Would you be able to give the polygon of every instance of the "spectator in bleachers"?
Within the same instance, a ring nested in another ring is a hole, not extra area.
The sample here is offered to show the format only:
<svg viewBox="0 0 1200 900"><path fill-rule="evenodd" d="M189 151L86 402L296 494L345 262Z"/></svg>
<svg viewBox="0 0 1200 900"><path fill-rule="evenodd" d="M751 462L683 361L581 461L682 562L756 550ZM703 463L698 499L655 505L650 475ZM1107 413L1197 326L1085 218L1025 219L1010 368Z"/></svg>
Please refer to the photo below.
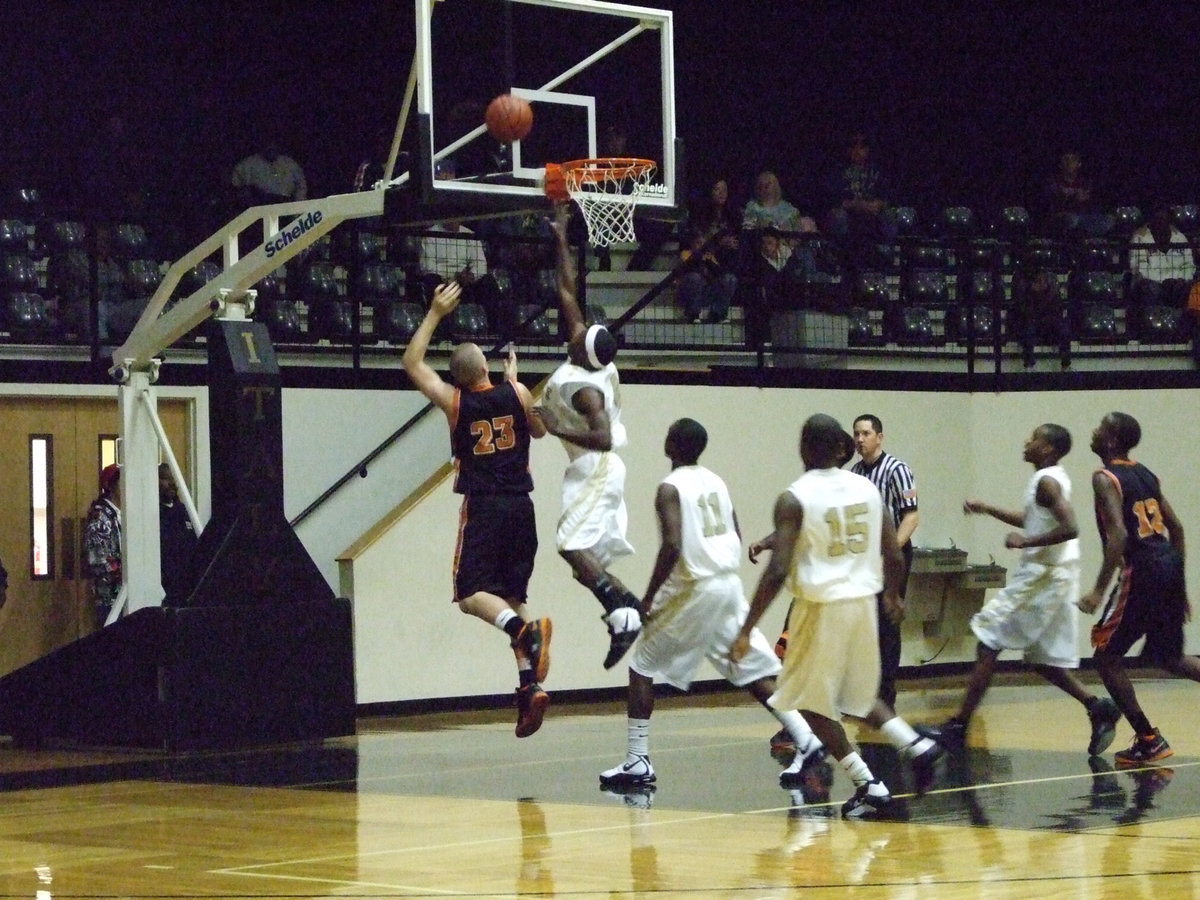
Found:
<svg viewBox="0 0 1200 900"><path fill-rule="evenodd" d="M890 244L896 242L897 228L894 210L887 204L891 189L883 173L871 158L871 146L867 135L861 131L851 135L846 148L846 159L827 175L823 187L830 206L826 232L837 240L852 246L863 241Z"/></svg>
<svg viewBox="0 0 1200 900"><path fill-rule="evenodd" d="M1070 237L1101 237L1111 231L1114 225L1113 217L1101 211L1095 195L1092 181L1084 171L1081 154L1074 150L1068 150L1060 156L1057 168L1047 180L1045 192L1045 213L1050 232L1055 235Z"/></svg>
<svg viewBox="0 0 1200 900"><path fill-rule="evenodd" d="M774 226L768 226L758 231L753 245L757 248L744 274L748 285L745 313L747 342L752 346L757 342L766 339L768 322L772 311L786 308L798 302L801 295L798 287L812 277L816 269L811 249L803 243L796 247Z"/></svg>
<svg viewBox="0 0 1200 900"><path fill-rule="evenodd" d="M1153 204L1151 213L1145 223L1132 234L1130 241L1129 263L1131 276L1131 299L1139 306L1162 304L1182 309L1186 304L1189 291L1196 278L1197 264L1196 252L1185 235L1172 223L1169 205L1161 201Z"/></svg>
<svg viewBox="0 0 1200 900"><path fill-rule="evenodd" d="M307 199L307 185L302 167L293 158L282 153L276 140L271 138L261 150L244 158L235 165L232 174L231 183L235 193L235 200L239 208L301 200Z"/></svg>
<svg viewBox="0 0 1200 900"><path fill-rule="evenodd" d="M684 275L679 284L679 296L687 322L697 323L705 313L709 322L717 323L726 320L737 285L737 270L739 255L739 235L741 215L730 206L728 181L722 178L714 182L707 196L690 207L681 226L683 259L688 259L711 239L715 241L707 248L701 265Z"/></svg>
<svg viewBox="0 0 1200 900"><path fill-rule="evenodd" d="M755 182L754 196L747 204L744 210L742 226L746 229L761 229L771 226L783 231L814 233L818 231L816 222L810 217L802 215L799 209L783 197L780 181L774 172L768 170L760 173Z"/></svg>
<svg viewBox="0 0 1200 900"><path fill-rule="evenodd" d="M1029 270L1021 269L1013 276L1012 293L1015 303L1014 317L1022 347L1024 365L1033 366L1035 362L1035 347L1039 345L1061 346L1069 337L1069 332L1062 293L1054 274L1046 269L1036 267Z"/></svg>

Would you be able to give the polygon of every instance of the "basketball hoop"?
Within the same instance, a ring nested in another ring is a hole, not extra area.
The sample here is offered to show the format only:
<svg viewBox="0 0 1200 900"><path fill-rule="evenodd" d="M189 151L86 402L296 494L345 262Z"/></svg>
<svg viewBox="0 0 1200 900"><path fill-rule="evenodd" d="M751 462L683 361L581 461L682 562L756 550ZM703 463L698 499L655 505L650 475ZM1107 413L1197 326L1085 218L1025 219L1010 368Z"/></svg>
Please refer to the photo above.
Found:
<svg viewBox="0 0 1200 900"><path fill-rule="evenodd" d="M593 158L546 165L545 190L547 195L558 203L573 199L581 209L587 226L589 243L598 248L636 240L633 221L633 212L638 201L645 192L657 166L652 160L630 158Z"/></svg>

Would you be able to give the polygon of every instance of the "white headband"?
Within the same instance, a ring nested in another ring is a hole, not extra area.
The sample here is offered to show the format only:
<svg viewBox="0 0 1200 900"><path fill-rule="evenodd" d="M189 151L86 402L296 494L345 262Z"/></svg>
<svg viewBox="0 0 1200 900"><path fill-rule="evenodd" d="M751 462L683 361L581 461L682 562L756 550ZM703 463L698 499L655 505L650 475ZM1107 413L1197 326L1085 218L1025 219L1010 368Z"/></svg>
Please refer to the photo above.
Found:
<svg viewBox="0 0 1200 900"><path fill-rule="evenodd" d="M606 330L602 325L594 324L587 329L585 340L585 348L588 361L595 369L604 368L596 353L595 345L597 337L601 332Z"/></svg>

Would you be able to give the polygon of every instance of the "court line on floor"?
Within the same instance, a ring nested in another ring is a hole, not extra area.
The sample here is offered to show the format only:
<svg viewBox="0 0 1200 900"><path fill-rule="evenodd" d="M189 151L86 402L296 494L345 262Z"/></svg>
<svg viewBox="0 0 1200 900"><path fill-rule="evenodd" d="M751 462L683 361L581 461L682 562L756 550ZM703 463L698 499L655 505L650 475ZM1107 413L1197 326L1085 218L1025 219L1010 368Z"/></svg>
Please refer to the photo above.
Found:
<svg viewBox="0 0 1200 900"><path fill-rule="evenodd" d="M266 871L285 866L300 866L343 861L350 858L363 859L439 851L443 852L521 841L522 835L505 836L372 851L366 853L342 854L285 860L210 870L209 874L270 880L431 893L448 896L468 896L476 892L331 878ZM724 820L733 820L741 817L787 813L796 808L790 804L731 812L699 813L664 818L657 816L639 824L640 828L659 828ZM949 794L1005 787L1034 785L1063 781L1095 778L1095 773L1083 773L933 789L925 795ZM547 832L544 837L553 840L628 830L632 826L627 822L607 825ZM1157 768L1149 766L1114 770L1122 774ZM1200 762L1180 762L1171 768L1196 767ZM813 804L810 808L841 806L839 800L824 804ZM942 822L916 823L942 828L951 827L949 823ZM895 795L899 798L915 797L912 793ZM835 815L830 815L830 821L842 821Z"/></svg>

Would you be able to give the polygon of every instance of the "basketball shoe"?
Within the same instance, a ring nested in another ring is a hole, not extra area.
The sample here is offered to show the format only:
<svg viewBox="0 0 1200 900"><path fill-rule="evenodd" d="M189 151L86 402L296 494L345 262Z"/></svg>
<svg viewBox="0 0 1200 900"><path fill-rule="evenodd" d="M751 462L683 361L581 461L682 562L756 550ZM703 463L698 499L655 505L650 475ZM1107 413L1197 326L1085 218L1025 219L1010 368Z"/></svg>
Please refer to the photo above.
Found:
<svg viewBox="0 0 1200 900"><path fill-rule="evenodd" d="M950 751L962 750L966 745L966 735L967 725L955 719L950 719L940 725L914 725L914 730L921 736L932 740L945 750Z"/></svg>
<svg viewBox="0 0 1200 900"><path fill-rule="evenodd" d="M540 683L546 681L550 663L550 643L552 632L552 624L550 618L542 618L526 622L517 637L515 647L529 661L534 674L534 680Z"/></svg>
<svg viewBox="0 0 1200 900"><path fill-rule="evenodd" d="M656 775L648 757L639 755L626 758L622 764L600 773L599 778L601 787L615 790L645 787L656 783Z"/></svg>
<svg viewBox="0 0 1200 900"><path fill-rule="evenodd" d="M1133 743L1129 749L1116 752L1114 756L1115 761L1118 766L1133 766L1156 761L1173 755L1173 751L1156 727L1150 734L1136 736Z"/></svg>
<svg viewBox="0 0 1200 900"><path fill-rule="evenodd" d="M543 718L550 701L550 697L541 687L538 683L534 682L517 689L518 718L515 730L516 737L521 738L527 737L538 731L542 724Z"/></svg>
<svg viewBox="0 0 1200 900"><path fill-rule="evenodd" d="M850 819L868 819L882 818L890 809L892 798L890 793L880 780L876 779L858 787L854 795L844 803L841 810L843 818ZM871 793L872 786L876 786L877 793Z"/></svg>
<svg viewBox="0 0 1200 900"><path fill-rule="evenodd" d="M629 607L621 607L602 617L608 629L610 636L610 647L603 663L604 669L610 669L616 665L635 642L640 631L640 619L636 610ZM635 620L639 624L630 627ZM614 618L619 629L614 626Z"/></svg>
<svg viewBox="0 0 1200 900"><path fill-rule="evenodd" d="M934 740L931 746L922 752L912 757L910 761L914 782L914 790L917 796L923 796L932 786L935 779L937 762L946 752L943 746Z"/></svg>
<svg viewBox="0 0 1200 900"><path fill-rule="evenodd" d="M1090 757L1104 753L1114 740L1116 723L1120 720L1122 714L1114 702L1108 698L1099 698L1088 711L1088 715L1091 727L1091 736L1087 750Z"/></svg>

